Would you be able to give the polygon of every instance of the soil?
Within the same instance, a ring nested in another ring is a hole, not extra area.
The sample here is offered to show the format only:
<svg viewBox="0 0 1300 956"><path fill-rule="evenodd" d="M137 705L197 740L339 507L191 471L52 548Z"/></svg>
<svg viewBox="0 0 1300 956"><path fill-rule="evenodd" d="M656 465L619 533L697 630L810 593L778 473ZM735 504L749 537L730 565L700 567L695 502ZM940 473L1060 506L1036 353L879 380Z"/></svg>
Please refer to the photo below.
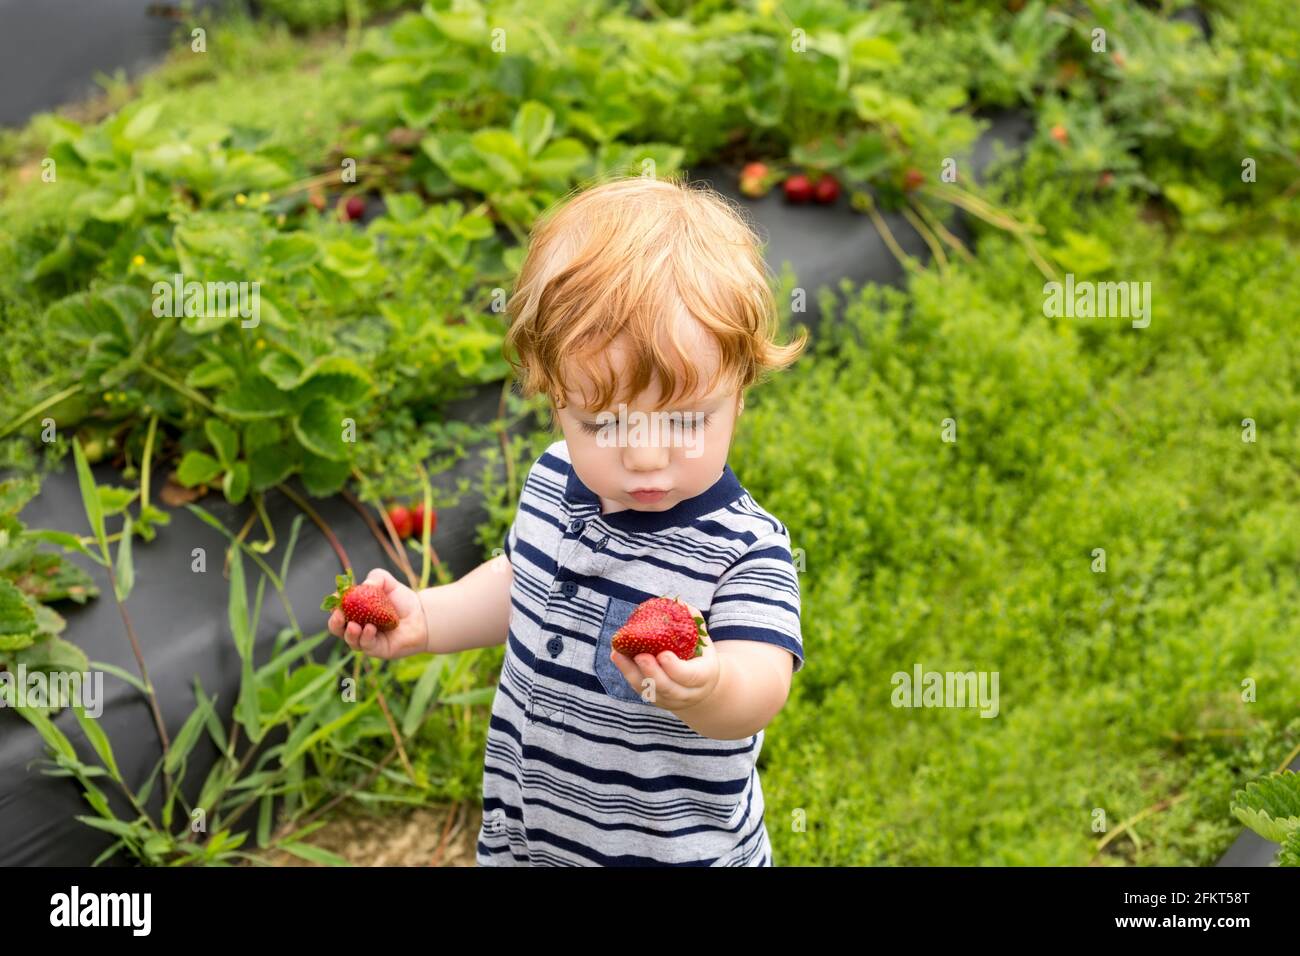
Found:
<svg viewBox="0 0 1300 956"><path fill-rule="evenodd" d="M475 844L481 821L480 810L463 802L447 806L422 807L409 812L384 811L380 816L344 810L334 815L325 826L310 835L302 842L328 850L359 866L475 866ZM265 855L267 862L277 866L319 866L281 850Z"/></svg>

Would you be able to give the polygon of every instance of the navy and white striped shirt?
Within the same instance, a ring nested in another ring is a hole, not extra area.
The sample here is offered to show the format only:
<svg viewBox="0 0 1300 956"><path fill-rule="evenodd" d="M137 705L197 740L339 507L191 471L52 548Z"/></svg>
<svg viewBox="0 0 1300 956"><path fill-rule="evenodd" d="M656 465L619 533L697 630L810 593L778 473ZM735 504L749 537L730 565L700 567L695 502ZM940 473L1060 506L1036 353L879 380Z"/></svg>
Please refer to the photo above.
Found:
<svg viewBox="0 0 1300 956"><path fill-rule="evenodd" d="M737 741L703 737L673 713L644 700L609 659L612 635L644 599L674 595L700 609L712 641L739 639L771 643L791 651L795 672L803 667L799 587L786 527L754 501L729 466L709 489L660 513L630 509L602 515L600 500L573 471L566 441L554 441L529 469L505 547L513 570L509 633L486 744L482 823L475 856L480 865L617 865L769 866L772 860L756 763L765 731Z"/></svg>

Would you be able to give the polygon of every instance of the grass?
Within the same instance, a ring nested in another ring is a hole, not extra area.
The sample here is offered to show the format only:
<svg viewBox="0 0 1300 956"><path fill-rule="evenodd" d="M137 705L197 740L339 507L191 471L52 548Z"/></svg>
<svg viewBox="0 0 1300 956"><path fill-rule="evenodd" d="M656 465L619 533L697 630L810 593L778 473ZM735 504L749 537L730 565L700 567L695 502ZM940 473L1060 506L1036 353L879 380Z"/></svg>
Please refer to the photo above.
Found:
<svg viewBox="0 0 1300 956"><path fill-rule="evenodd" d="M1300 735L1300 627L1295 618L1300 519L1296 512L1297 351L1286 311L1290 285L1286 236L1226 244L1206 235L1167 235L1141 221L1136 203L1117 201L1072 223L1111 246L1116 276L1151 280L1157 291L1151 328L1132 330L1126 320L1046 319L1041 285L1021 252L999 236L984 237L976 264L914 278L906 291L846 286L824 300L837 317L817 352L755 394L754 409L737 438L731 464L760 502L784 520L807 561L801 580L808 668L795 677L790 703L770 728L760 763L777 865L1210 865L1241 829L1227 811L1232 789L1280 765ZM925 670L1000 673L1000 712L989 720L974 710L893 707L891 675ZM1099 850L1112 829L1152 807L1150 815ZM1256 442L1243 442L1243 417L1261 423ZM942 441L941 421L956 419L957 442ZM1094 570L1097 547L1106 549L1105 572Z"/></svg>

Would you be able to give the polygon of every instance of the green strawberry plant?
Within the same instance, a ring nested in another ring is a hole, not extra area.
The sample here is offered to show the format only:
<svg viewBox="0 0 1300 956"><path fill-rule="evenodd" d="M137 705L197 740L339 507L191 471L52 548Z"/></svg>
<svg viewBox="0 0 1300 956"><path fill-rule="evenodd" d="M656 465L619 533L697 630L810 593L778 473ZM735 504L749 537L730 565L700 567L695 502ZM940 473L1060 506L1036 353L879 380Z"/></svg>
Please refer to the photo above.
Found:
<svg viewBox="0 0 1300 956"><path fill-rule="evenodd" d="M521 105L509 129L489 127L470 133L451 131L426 137L421 143L422 149L453 182L482 194L503 222L523 241L525 229L543 209L560 196L575 180L575 174L590 163L590 151L576 138L555 135L555 115L551 109L534 100Z"/></svg>
<svg viewBox="0 0 1300 956"><path fill-rule="evenodd" d="M347 860L301 841L324 823L314 822L321 808L344 792L357 801L425 802L433 777L425 770L378 781L365 754L377 742L394 743L379 768L401 749L401 738L414 738L436 714L455 720L464 705L490 700L493 687L465 687L476 679L471 667L481 653L412 657L392 672L378 669L353 700L338 691L346 665L360 661L336 640L323 662L315 652L330 636L324 629L308 637L300 628L284 588L303 517L293 521L278 571L204 509L190 504L190 511L231 541L227 618L242 671L229 727L223 725L215 698L195 679L196 706L173 737L163 731L155 693L125 607L122 613L144 680L103 664L94 664L129 682L150 700L159 726L160 752L148 777L134 788L117 762L112 741L96 719L74 704L75 717L95 756L84 761L68 736L50 719L51 708L28 705L16 709L42 736L55 767L44 772L76 778L93 813L76 819L115 838L93 865L121 852L146 865L201 865L266 862L264 855L280 850L320 864L347 865ZM108 567L118 601L123 603L134 585L128 496L95 485L80 445L73 442L82 499L101 554L95 555L72 535L52 535L47 539L73 547ZM272 583L291 623L278 632L265 663L253 659L267 581ZM209 737L219 753L192 805L181 785L198 742ZM109 550L104 518L117 511L123 512L123 529L115 559ZM8 632L14 617L6 576L0 576L0 621ZM251 602L243 557L249 556L262 571ZM14 508L31 489L5 485L0 499ZM125 797L130 809L123 815L110 802L103 786L110 784ZM250 832L235 833L235 824L247 817L255 845L245 849ZM148 809L156 785L161 793L161 810ZM387 686L393 713L385 713L379 702ZM83 661L59 660L65 668ZM267 749L270 738L282 742Z"/></svg>
<svg viewBox="0 0 1300 956"><path fill-rule="evenodd" d="M15 672L21 664L29 672L37 670L83 672L90 666L83 651L61 637L67 622L51 605L68 599L82 605L100 594L89 574L62 555L39 550L41 543L57 544L64 549L92 556L79 537L61 531L28 529L17 515L39 491L39 479L28 477L0 481L0 669ZM58 710L59 702L51 701L44 711Z"/></svg>
<svg viewBox="0 0 1300 956"><path fill-rule="evenodd" d="M1264 839L1280 844L1277 863L1282 866L1300 866L1300 775L1288 769L1276 772L1253 782L1235 793L1231 809L1234 816Z"/></svg>

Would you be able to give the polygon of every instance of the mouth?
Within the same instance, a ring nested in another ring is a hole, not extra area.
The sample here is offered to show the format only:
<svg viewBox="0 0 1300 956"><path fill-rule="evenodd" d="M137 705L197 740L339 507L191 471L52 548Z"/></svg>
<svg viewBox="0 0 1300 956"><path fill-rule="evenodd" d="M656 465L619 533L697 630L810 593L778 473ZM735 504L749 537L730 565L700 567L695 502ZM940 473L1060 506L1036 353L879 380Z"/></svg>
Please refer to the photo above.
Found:
<svg viewBox="0 0 1300 956"><path fill-rule="evenodd" d="M669 489L650 489L638 489L628 492L631 496L640 502L647 503L653 503L660 500L667 494Z"/></svg>

